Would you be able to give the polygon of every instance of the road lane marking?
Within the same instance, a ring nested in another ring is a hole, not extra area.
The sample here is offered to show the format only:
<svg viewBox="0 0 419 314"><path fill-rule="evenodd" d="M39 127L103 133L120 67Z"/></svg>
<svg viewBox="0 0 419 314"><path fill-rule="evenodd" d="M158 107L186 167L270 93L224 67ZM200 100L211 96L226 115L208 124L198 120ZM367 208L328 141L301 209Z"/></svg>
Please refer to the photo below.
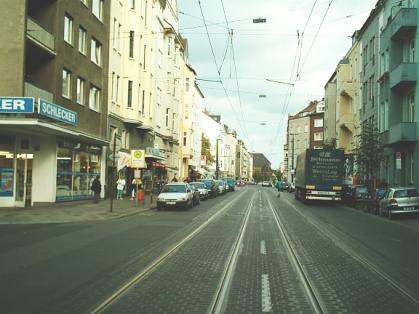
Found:
<svg viewBox="0 0 419 314"><path fill-rule="evenodd" d="M266 247L266 243L265 240L261 240L260 251L261 254L266 255L267 253Z"/></svg>
<svg viewBox="0 0 419 314"><path fill-rule="evenodd" d="M272 311L271 293L270 290L269 278L268 274L262 274L261 278L262 286L261 296L262 304L262 312L267 313L271 313Z"/></svg>

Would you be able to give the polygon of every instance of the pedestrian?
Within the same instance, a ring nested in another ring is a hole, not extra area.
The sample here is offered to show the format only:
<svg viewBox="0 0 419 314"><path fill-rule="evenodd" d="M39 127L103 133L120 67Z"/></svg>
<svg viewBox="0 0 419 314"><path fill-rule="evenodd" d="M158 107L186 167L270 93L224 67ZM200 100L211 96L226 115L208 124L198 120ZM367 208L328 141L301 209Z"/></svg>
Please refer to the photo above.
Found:
<svg viewBox="0 0 419 314"><path fill-rule="evenodd" d="M100 197L101 189L101 185L100 178L101 177L97 176L96 177L93 181L91 187L92 192L93 190L94 196L94 203L98 203Z"/></svg>
<svg viewBox="0 0 419 314"><path fill-rule="evenodd" d="M134 200L136 196L137 191L137 187L138 185L138 190L142 188L142 180L139 178L134 178L132 181L132 189L131 196L130 200Z"/></svg>
<svg viewBox="0 0 419 314"><path fill-rule="evenodd" d="M173 182L178 182L178 180L176 176L176 173L175 173L173 178L172 181Z"/></svg>
<svg viewBox="0 0 419 314"><path fill-rule="evenodd" d="M119 178L116 183L117 183L117 197L118 201L120 198L120 200L124 199L122 197L123 191L125 187L126 183L126 181L123 177L119 177Z"/></svg>

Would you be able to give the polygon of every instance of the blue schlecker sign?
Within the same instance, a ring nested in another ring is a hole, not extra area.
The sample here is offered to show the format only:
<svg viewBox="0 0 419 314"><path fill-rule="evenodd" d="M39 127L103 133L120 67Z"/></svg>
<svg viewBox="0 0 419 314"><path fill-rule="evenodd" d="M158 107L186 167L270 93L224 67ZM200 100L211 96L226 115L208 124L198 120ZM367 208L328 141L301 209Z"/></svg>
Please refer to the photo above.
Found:
<svg viewBox="0 0 419 314"><path fill-rule="evenodd" d="M0 113L33 113L34 111L34 98L30 97L0 97Z"/></svg>
<svg viewBox="0 0 419 314"><path fill-rule="evenodd" d="M43 115L62 122L74 125L78 125L78 116L77 112L72 111L60 106L46 101L42 99L39 99L39 103L38 112L41 115Z"/></svg>

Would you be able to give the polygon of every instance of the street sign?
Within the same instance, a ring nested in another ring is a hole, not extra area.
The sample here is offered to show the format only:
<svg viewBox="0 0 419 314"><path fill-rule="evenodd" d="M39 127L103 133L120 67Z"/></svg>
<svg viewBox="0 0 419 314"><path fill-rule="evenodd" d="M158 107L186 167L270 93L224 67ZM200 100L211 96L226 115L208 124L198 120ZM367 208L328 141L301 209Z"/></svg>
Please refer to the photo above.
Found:
<svg viewBox="0 0 419 314"><path fill-rule="evenodd" d="M34 111L34 98L32 97L0 97L0 113L33 113Z"/></svg>
<svg viewBox="0 0 419 314"><path fill-rule="evenodd" d="M396 168L397 170L401 170L402 166L401 168L401 152L396 152Z"/></svg>
<svg viewBox="0 0 419 314"><path fill-rule="evenodd" d="M69 124L73 125L77 125L78 123L78 113L53 103L47 101L40 98L39 101L38 113L41 115Z"/></svg>
<svg viewBox="0 0 419 314"><path fill-rule="evenodd" d="M255 18L257 19L253 19L253 23L266 23L266 18Z"/></svg>
<svg viewBox="0 0 419 314"><path fill-rule="evenodd" d="M131 150L131 167L134 168L146 168L145 159L145 151L143 150Z"/></svg>

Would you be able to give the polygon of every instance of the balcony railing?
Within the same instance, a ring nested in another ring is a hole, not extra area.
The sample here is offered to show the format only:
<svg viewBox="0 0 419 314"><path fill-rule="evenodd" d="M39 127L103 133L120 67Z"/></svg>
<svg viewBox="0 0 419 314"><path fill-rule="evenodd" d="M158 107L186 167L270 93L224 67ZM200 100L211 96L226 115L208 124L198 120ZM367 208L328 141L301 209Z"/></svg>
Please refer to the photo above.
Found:
<svg viewBox="0 0 419 314"><path fill-rule="evenodd" d="M355 90L355 86L353 82L347 82L345 81L341 83L340 88L340 94L341 96L345 96L353 98Z"/></svg>
<svg viewBox="0 0 419 314"><path fill-rule="evenodd" d="M337 122L340 128L345 128L351 131L352 133L354 130L354 114L350 113L345 113L340 115Z"/></svg>
<svg viewBox="0 0 419 314"><path fill-rule="evenodd" d="M27 31L27 36L34 41L40 46L45 47L48 52L55 53L55 36L46 30L40 25L32 19L28 17L27 20L27 26L26 33Z"/></svg>
<svg viewBox="0 0 419 314"><path fill-rule="evenodd" d="M415 84L417 80L417 69L418 63L400 63L395 69L390 72L390 76L389 80L391 89L403 89L411 86Z"/></svg>
<svg viewBox="0 0 419 314"><path fill-rule="evenodd" d="M25 92L25 97L34 97L37 102L39 98L41 98L49 102L53 102L54 101L54 97L53 93L49 92L34 85L28 82L25 82L25 89L24 94Z"/></svg>
<svg viewBox="0 0 419 314"><path fill-rule="evenodd" d="M390 127L388 135L388 142L386 142L390 145L403 142L415 142L417 139L417 127L416 122L403 122Z"/></svg>
<svg viewBox="0 0 419 314"><path fill-rule="evenodd" d="M417 8L401 8L396 14L392 20L390 20L386 30L386 35L393 39L398 39L403 38L410 34L414 33L417 27Z"/></svg>

